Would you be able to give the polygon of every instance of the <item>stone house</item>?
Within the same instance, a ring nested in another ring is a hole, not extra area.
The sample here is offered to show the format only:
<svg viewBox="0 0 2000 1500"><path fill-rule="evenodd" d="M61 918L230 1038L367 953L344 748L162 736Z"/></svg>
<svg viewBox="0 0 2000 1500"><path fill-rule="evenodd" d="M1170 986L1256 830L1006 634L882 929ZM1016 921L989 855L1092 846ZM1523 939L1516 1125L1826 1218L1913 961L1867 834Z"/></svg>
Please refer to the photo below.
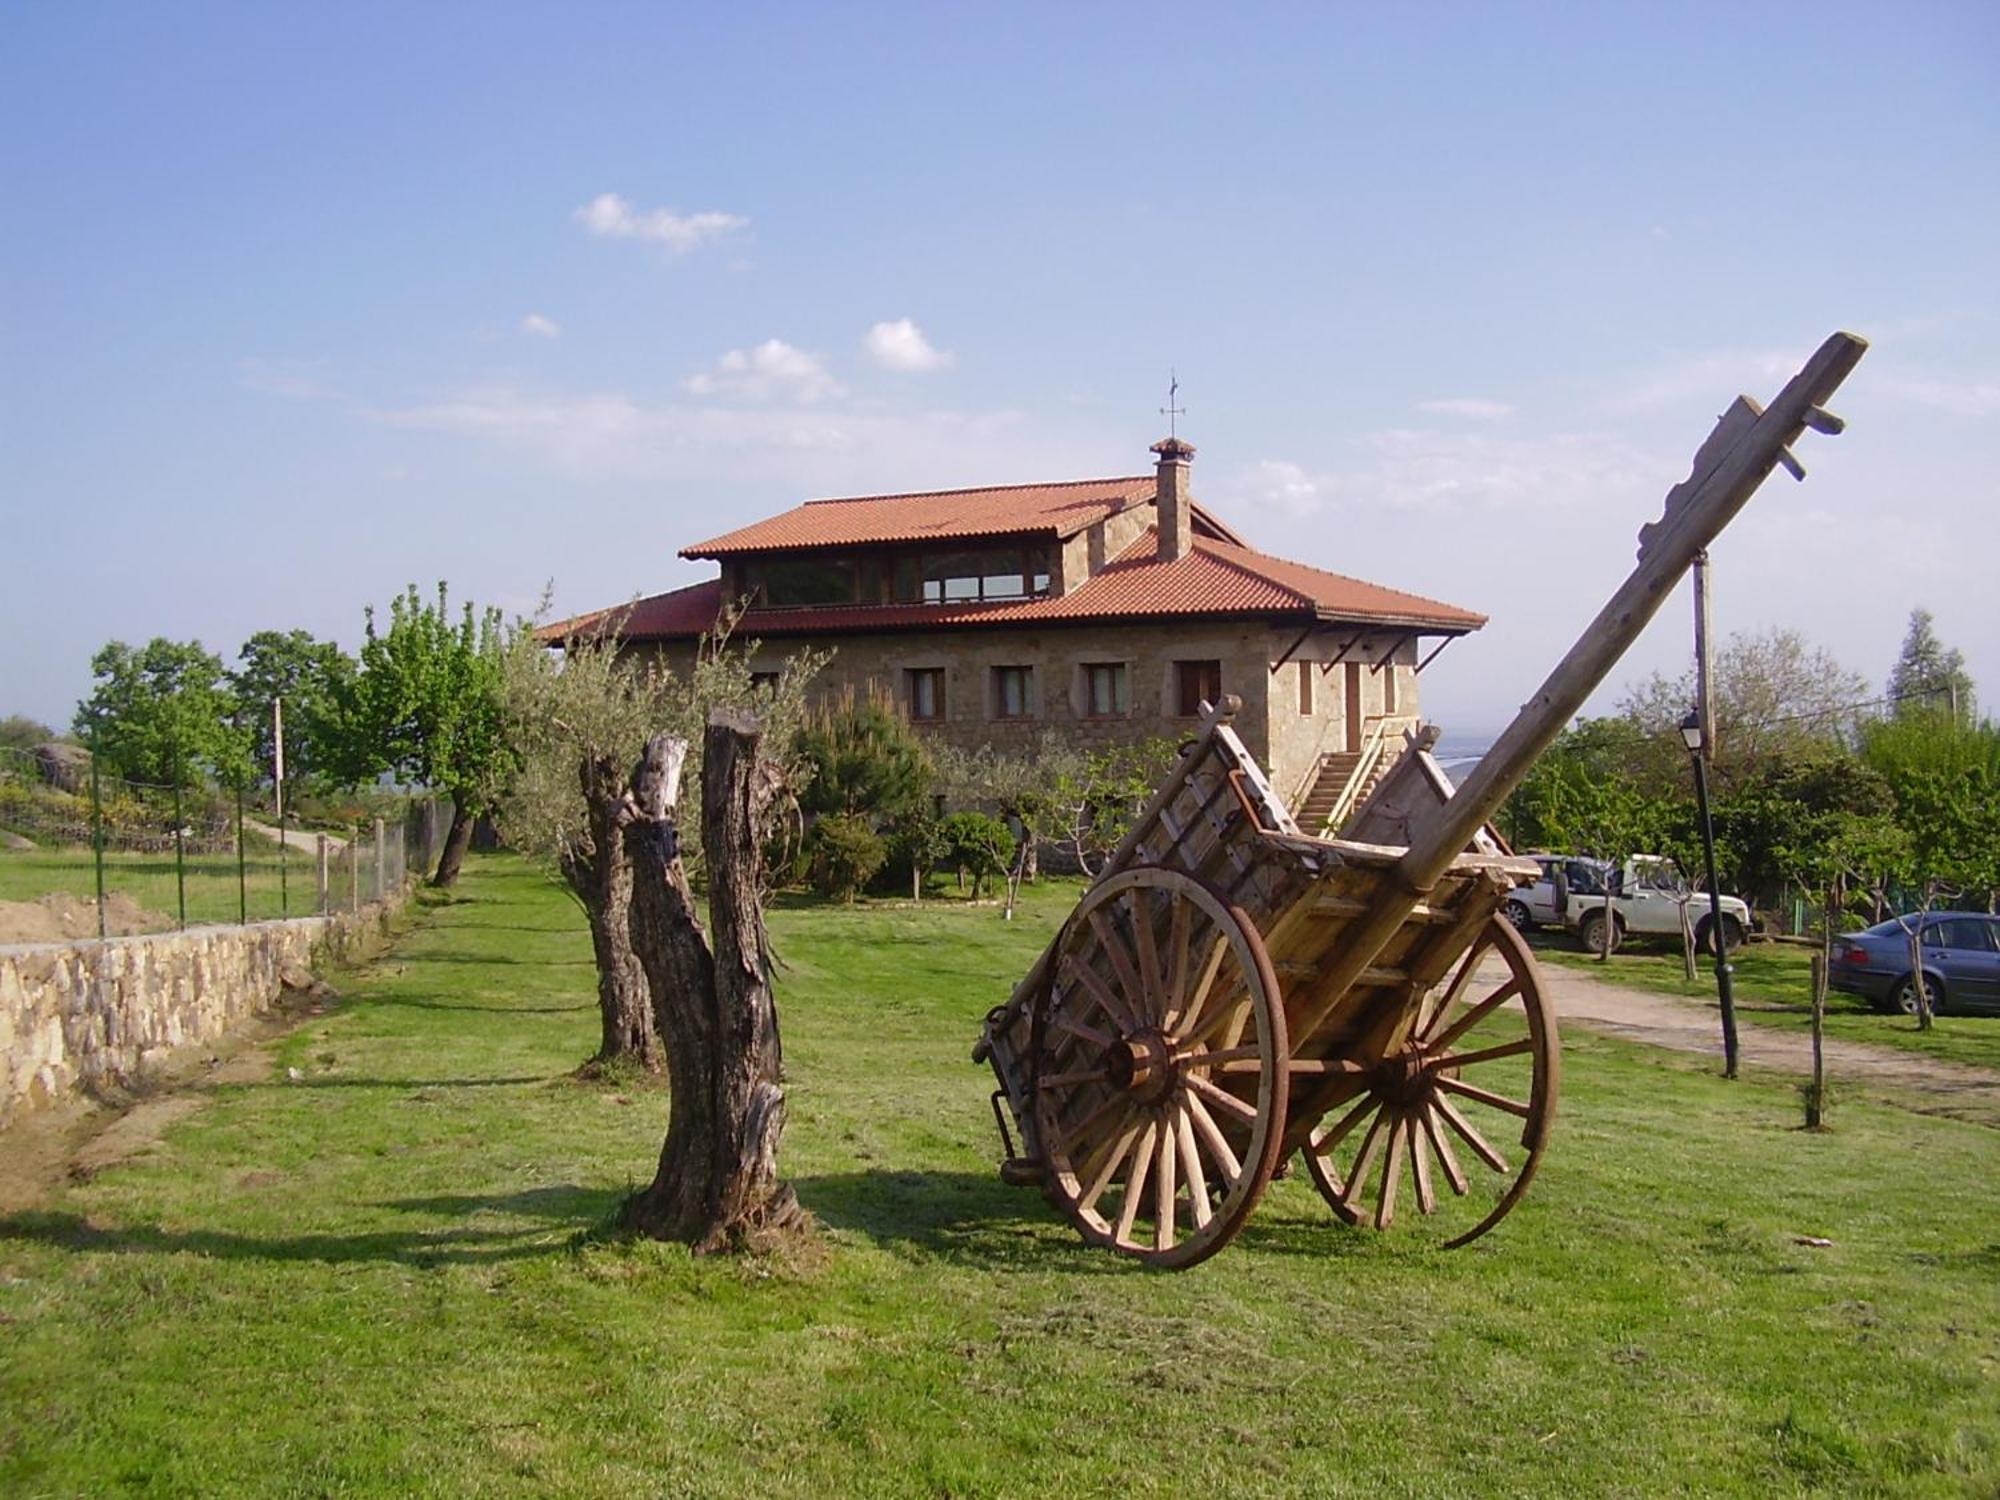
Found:
<svg viewBox="0 0 2000 1500"><path fill-rule="evenodd" d="M638 601L621 626L625 642L683 669L728 603L746 603L735 638L758 642L753 668L774 671L802 643L836 652L816 691L889 692L921 729L966 748L1030 749L1051 726L1086 746L1188 735L1206 704L1227 692L1243 701L1235 728L1310 827L1363 791L1402 747L1402 732L1418 722L1418 673L1446 642L1482 626L1484 617L1458 607L1260 553L1190 495L1191 445L1172 437L1154 445L1156 471L1131 477L810 501L769 519L683 548L681 556L717 562L717 578ZM545 637L560 641L614 615L609 609L548 627Z"/></svg>

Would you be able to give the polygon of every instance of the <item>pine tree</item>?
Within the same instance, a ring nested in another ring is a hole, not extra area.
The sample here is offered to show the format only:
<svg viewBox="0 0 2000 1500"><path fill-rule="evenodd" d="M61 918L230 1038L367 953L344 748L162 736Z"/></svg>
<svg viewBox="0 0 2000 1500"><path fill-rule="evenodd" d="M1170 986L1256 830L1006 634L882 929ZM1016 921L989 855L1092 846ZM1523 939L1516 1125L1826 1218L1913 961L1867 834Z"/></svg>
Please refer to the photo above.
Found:
<svg viewBox="0 0 2000 1500"><path fill-rule="evenodd" d="M1920 607L1912 611L1906 636L1887 683L1895 714L1946 711L1966 722L1975 717L1973 685L1961 652L1942 643L1934 632L1932 612Z"/></svg>

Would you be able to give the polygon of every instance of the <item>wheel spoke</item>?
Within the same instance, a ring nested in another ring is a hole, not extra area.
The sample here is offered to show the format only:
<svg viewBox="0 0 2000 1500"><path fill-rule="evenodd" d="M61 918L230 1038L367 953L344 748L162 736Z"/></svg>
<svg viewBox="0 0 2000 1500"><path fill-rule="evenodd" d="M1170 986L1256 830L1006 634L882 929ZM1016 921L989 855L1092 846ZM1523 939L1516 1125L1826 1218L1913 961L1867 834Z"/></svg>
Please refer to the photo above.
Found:
<svg viewBox="0 0 2000 1500"><path fill-rule="evenodd" d="M1211 1216L1206 1179L1195 1137L1191 1113L1182 1103L1175 1110L1175 1136L1180 1156L1181 1172L1187 1183L1192 1221L1197 1231L1206 1226Z"/></svg>
<svg viewBox="0 0 2000 1500"><path fill-rule="evenodd" d="M1354 1202L1373 1162L1374 1155L1381 1143L1383 1126L1389 1116L1386 1109L1378 1112L1364 1136L1351 1173L1346 1179L1337 1206L1350 1212L1354 1212Z"/></svg>
<svg viewBox="0 0 2000 1500"><path fill-rule="evenodd" d="M1374 1223L1378 1229L1387 1229L1393 1221L1396 1200L1402 1171L1406 1132L1401 1117L1391 1118L1388 1130L1388 1143L1382 1177L1382 1184Z"/></svg>
<svg viewBox="0 0 2000 1500"><path fill-rule="evenodd" d="M1199 1032L1192 1030L1204 1011L1229 948L1227 938L1219 932L1206 939L1206 947L1195 983L1184 1010L1177 1021L1175 1040L1191 1042L1210 1034L1210 1029L1205 1027Z"/></svg>
<svg viewBox="0 0 2000 1500"><path fill-rule="evenodd" d="M1089 913L1088 921L1129 1003L1126 1009L1134 1015L1143 1018L1143 1004L1144 990L1124 941L1104 909L1096 908Z"/></svg>
<svg viewBox="0 0 2000 1500"><path fill-rule="evenodd" d="M1464 1196L1469 1190L1469 1182L1458 1162L1448 1137L1439 1127L1437 1112L1428 1105L1420 1112L1425 1134L1442 1167L1455 1195Z"/></svg>
<svg viewBox="0 0 2000 1500"><path fill-rule="evenodd" d="M1487 1061L1524 1054L1533 1050L1534 1044L1532 1037L1522 1037L1513 1041L1469 1053L1447 1054L1426 1058L1425 1068L1433 1072L1449 1068L1459 1068Z"/></svg>
<svg viewBox="0 0 2000 1500"><path fill-rule="evenodd" d="M1039 1087L1044 1090L1067 1088L1086 1083L1106 1081L1109 1075L1107 1069L1099 1067L1092 1069L1079 1070L1045 1076L1040 1080Z"/></svg>
<svg viewBox="0 0 2000 1500"><path fill-rule="evenodd" d="M1090 1130L1117 1109L1129 1109L1128 1096L1114 1091L1096 1104L1083 1119L1064 1132L1060 1122L1060 1109L1054 1112L1049 1123L1055 1127L1061 1139L1053 1144L1060 1148L1065 1156L1074 1156L1073 1147L1082 1147L1090 1138Z"/></svg>
<svg viewBox="0 0 2000 1500"><path fill-rule="evenodd" d="M1175 1213L1174 1204L1177 1191L1176 1170L1178 1148L1172 1126L1163 1124L1159 1132L1157 1160L1154 1174L1155 1190L1155 1248L1162 1251L1171 1249L1174 1243Z"/></svg>
<svg viewBox="0 0 2000 1500"><path fill-rule="evenodd" d="M1128 1244L1152 1164L1157 1123L1149 1119L1143 1129L1133 1166L1125 1184L1123 1199L1114 1233L1114 1240Z"/></svg>
<svg viewBox="0 0 2000 1500"><path fill-rule="evenodd" d="M1126 893L1125 904L1134 935L1138 959L1141 1007L1157 1025L1165 1022L1167 1002L1150 907L1144 892L1137 887Z"/></svg>
<svg viewBox="0 0 2000 1500"><path fill-rule="evenodd" d="M1369 1110L1380 1107L1380 1101L1372 1095L1360 1103L1337 1123L1331 1127L1322 1126L1309 1136L1309 1145L1312 1150L1324 1156L1329 1155L1337 1144L1347 1135Z"/></svg>
<svg viewBox="0 0 2000 1500"><path fill-rule="evenodd" d="M1419 1210L1424 1215L1435 1213L1437 1205L1430 1169L1430 1161L1418 1115L1413 1114L1407 1119L1405 1131Z"/></svg>
<svg viewBox="0 0 2000 1500"><path fill-rule="evenodd" d="M1429 1027L1434 1027L1446 1015L1462 994L1487 950L1493 945L1490 934L1482 933L1481 939L1475 943L1462 960L1447 989L1430 1015L1427 1023L1416 1028L1416 1035L1428 1040L1426 1033Z"/></svg>
<svg viewBox="0 0 2000 1500"><path fill-rule="evenodd" d="M1504 1175L1508 1170L1505 1159L1489 1145L1474 1127L1447 1101L1440 1097L1433 1097L1432 1106L1484 1163L1494 1171Z"/></svg>
<svg viewBox="0 0 2000 1500"><path fill-rule="evenodd" d="M1185 1075L1185 1080L1190 1089L1212 1104L1245 1124L1253 1124L1257 1118L1257 1111L1254 1106L1216 1086L1207 1079L1197 1074Z"/></svg>
<svg viewBox="0 0 2000 1500"><path fill-rule="evenodd" d="M1212 1160L1221 1170L1226 1181L1219 1185L1226 1191L1242 1174L1242 1165L1217 1123L1199 1098L1188 1092L1182 1095L1183 1105L1199 1140L1206 1148Z"/></svg>
<svg viewBox="0 0 2000 1500"><path fill-rule="evenodd" d="M1072 958L1069 964L1069 970L1089 993L1096 1003L1119 1029L1122 1034L1138 1030L1138 1022L1123 1002L1113 994L1109 986L1087 963Z"/></svg>
<svg viewBox="0 0 2000 1500"><path fill-rule="evenodd" d="M1058 1013L1051 1022L1059 1030L1101 1048L1109 1048L1117 1038L1113 1035L1073 1018L1066 1013Z"/></svg>
<svg viewBox="0 0 2000 1500"><path fill-rule="evenodd" d="M1432 1039L1426 1039L1426 1045L1435 1048L1447 1048L1459 1037L1476 1025L1506 1001L1522 992L1523 982L1519 976L1515 976L1460 1017L1441 1034ZM1439 1018L1446 1014L1441 1008Z"/></svg>
<svg viewBox="0 0 2000 1500"><path fill-rule="evenodd" d="M1509 1098L1449 1076L1438 1076L1434 1082L1441 1088L1524 1119L1531 1114L1531 1105Z"/></svg>
<svg viewBox="0 0 2000 1500"><path fill-rule="evenodd" d="M1258 1063L1262 1049L1256 1045L1245 1045L1233 1048L1218 1050L1183 1050L1175 1052L1174 1061L1190 1066L1203 1068L1220 1067L1225 1071L1233 1071L1226 1065L1242 1062Z"/></svg>
<svg viewBox="0 0 2000 1500"><path fill-rule="evenodd" d="M1163 1029L1171 1035L1179 1023L1189 978L1190 946L1194 908L1188 901L1177 901L1173 903L1168 950L1170 969L1167 981L1166 1013L1162 1021Z"/></svg>
<svg viewBox="0 0 2000 1500"><path fill-rule="evenodd" d="M1091 1210L1129 1156L1140 1135L1140 1127L1135 1124L1121 1135L1114 1132L1098 1150L1102 1153L1093 1170L1087 1168L1079 1174L1080 1180L1087 1177L1086 1185L1079 1195L1078 1204L1085 1210Z"/></svg>

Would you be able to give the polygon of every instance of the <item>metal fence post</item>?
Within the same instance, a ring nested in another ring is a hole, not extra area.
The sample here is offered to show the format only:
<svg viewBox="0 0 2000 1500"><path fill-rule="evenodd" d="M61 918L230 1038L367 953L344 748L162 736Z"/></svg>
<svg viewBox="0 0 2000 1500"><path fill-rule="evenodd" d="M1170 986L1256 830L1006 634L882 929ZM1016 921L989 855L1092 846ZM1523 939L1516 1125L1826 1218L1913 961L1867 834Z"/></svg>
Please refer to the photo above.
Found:
<svg viewBox="0 0 2000 1500"><path fill-rule="evenodd" d="M385 898L387 892L385 859L386 855L386 833L384 820L379 816L374 819L374 839L375 861L373 890L375 900L379 902Z"/></svg>
<svg viewBox="0 0 2000 1500"><path fill-rule="evenodd" d="M107 937L107 925L104 865L104 834L99 781L98 758L94 738L91 748L91 777L90 784L92 841L94 856L98 933L101 942Z"/></svg>
<svg viewBox="0 0 2000 1500"><path fill-rule="evenodd" d="M175 768L174 799L174 839L179 928L184 930L186 926L185 869L184 854L184 819L181 780L181 770L177 757Z"/></svg>
<svg viewBox="0 0 2000 1500"><path fill-rule="evenodd" d="M247 882L246 853L244 837L244 788L239 780L236 790L236 833L239 885L239 924L247 924Z"/></svg>
<svg viewBox="0 0 2000 1500"><path fill-rule="evenodd" d="M323 832L316 835L317 861L317 912L325 916L329 909L329 851L327 836Z"/></svg>

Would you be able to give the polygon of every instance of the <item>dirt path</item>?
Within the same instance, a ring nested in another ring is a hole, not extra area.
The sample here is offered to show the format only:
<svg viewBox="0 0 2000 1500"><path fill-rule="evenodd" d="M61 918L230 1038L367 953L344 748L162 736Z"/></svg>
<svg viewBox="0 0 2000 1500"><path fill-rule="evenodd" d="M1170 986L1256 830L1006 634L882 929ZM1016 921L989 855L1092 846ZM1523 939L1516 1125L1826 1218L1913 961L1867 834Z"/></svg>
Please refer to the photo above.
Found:
<svg viewBox="0 0 2000 1500"><path fill-rule="evenodd" d="M1661 994L1621 987L1563 966L1541 965L1542 980L1562 1021L1623 1039L1710 1056L1721 1067L1720 1019L1714 1007ZM1861 1084L1918 1105L1923 1111L2000 1125L2000 1072L1936 1059L1890 1047L1877 1047L1830 1037L1823 1041L1827 1079L1836 1086ZM1738 1028L1743 1065L1802 1076L1811 1072L1811 1044L1809 1034L1745 1023ZM1505 973L1491 958L1484 968L1498 981Z"/></svg>
<svg viewBox="0 0 2000 1500"><path fill-rule="evenodd" d="M318 832L288 827L283 832L282 840L287 846L316 853ZM277 842L280 838L280 830L275 826L252 819L245 819L245 826ZM336 834L325 834L330 851L337 851L345 848L347 840Z"/></svg>

